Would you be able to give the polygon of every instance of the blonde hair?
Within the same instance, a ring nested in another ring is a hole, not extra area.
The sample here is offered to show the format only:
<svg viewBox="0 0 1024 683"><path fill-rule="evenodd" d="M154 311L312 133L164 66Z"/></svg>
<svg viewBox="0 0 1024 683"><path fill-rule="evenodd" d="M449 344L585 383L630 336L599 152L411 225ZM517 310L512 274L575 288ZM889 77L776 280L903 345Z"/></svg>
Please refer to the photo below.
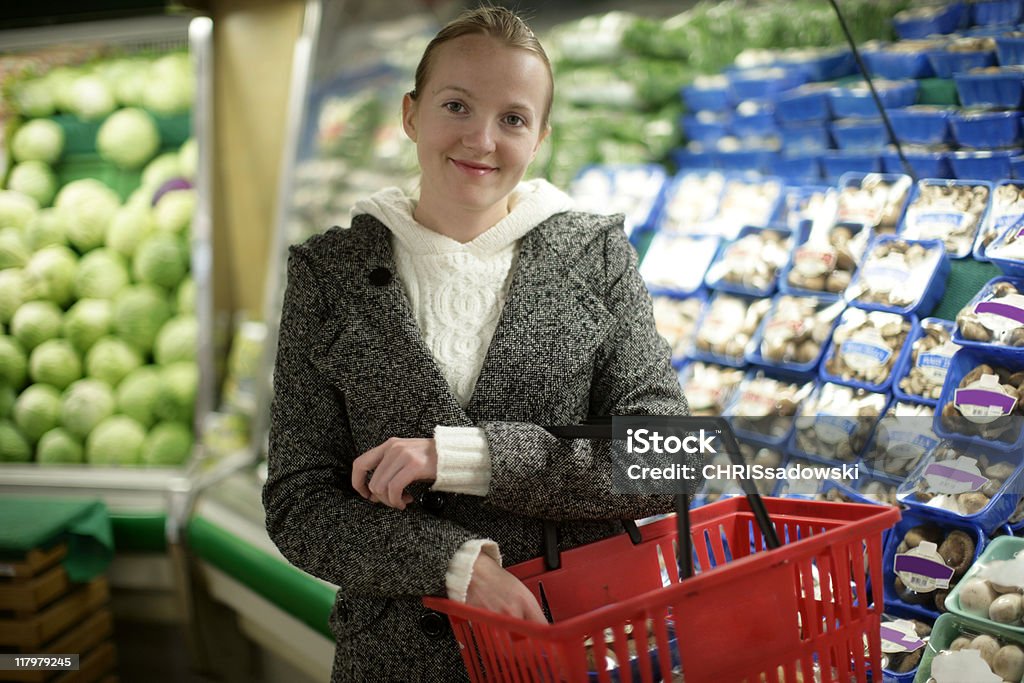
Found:
<svg viewBox="0 0 1024 683"><path fill-rule="evenodd" d="M415 73L414 89L408 94L414 101L422 90L429 75L433 54L440 45L457 38L467 35L486 35L510 47L524 49L536 55L544 64L548 73L550 85L548 101L542 120L542 127L547 127L554 93L554 81L550 61L543 47L527 24L515 13L503 7L484 6L465 11L442 28L426 47Z"/></svg>

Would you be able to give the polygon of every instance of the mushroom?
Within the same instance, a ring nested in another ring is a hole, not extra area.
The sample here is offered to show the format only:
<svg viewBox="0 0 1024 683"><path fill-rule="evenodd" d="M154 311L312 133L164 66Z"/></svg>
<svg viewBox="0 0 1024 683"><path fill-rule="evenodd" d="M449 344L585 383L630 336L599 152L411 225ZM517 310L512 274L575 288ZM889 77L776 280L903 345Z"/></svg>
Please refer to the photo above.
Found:
<svg viewBox="0 0 1024 683"><path fill-rule="evenodd" d="M994 673L1005 680L1012 681L1020 681L1024 676L1024 651L1019 646L1011 644L1003 646L997 651L991 664Z"/></svg>
<svg viewBox="0 0 1024 683"><path fill-rule="evenodd" d="M957 579L962 576L973 562L975 547L975 543L965 532L958 530L953 530L946 538L938 548L938 553L949 566L954 569L953 578Z"/></svg>
<svg viewBox="0 0 1024 683"><path fill-rule="evenodd" d="M1000 648L999 642L993 637L985 633L974 638L968 647L968 649L978 650L985 661L991 668L996 654Z"/></svg>
<svg viewBox="0 0 1024 683"><path fill-rule="evenodd" d="M959 595L960 607L967 612L973 615L983 617L988 616L990 606L997 597L997 593L992 588L987 581L975 577L966 582L960 589Z"/></svg>
<svg viewBox="0 0 1024 683"><path fill-rule="evenodd" d="M1015 624L1019 622L1024 611L1024 606L1021 601L1021 595L1017 593L1007 593L999 596L991 603L988 612L989 617L996 622L1007 624Z"/></svg>

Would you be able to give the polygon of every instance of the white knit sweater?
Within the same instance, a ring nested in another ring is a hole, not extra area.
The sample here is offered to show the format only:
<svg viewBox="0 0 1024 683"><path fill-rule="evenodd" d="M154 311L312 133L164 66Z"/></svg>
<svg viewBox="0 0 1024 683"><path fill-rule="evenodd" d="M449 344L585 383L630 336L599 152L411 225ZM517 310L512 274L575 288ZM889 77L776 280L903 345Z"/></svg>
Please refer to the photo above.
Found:
<svg viewBox="0 0 1024 683"><path fill-rule="evenodd" d="M510 199L510 212L505 218L471 241L464 244L420 225L412 216L416 202L397 188L387 188L356 204L353 212L371 214L390 229L398 274L405 287L420 333L457 401L464 407L468 405L503 308L518 257L521 238L542 221L573 206L569 197L542 179L520 183ZM482 428L437 426L434 435L438 458L435 490L481 496L488 494L491 474L490 456ZM466 542L452 559L445 578L449 597L464 602L473 566L480 552L486 552L500 562L498 545L489 539Z"/></svg>

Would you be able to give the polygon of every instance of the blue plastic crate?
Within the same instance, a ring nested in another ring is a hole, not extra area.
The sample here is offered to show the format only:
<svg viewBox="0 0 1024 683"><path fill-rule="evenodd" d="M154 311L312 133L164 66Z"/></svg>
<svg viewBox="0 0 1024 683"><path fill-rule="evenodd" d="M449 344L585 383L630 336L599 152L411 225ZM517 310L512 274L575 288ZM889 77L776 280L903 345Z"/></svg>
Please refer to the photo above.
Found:
<svg viewBox="0 0 1024 683"><path fill-rule="evenodd" d="M929 454L939 445L940 441L932 432L930 415L915 415L918 411L926 413L935 409L931 406L918 402L896 399L891 402L886 414L879 423L863 456L863 465L871 479L884 483L891 487L892 504L896 504L896 490L903 482L907 474L915 469L922 458ZM862 475L861 480L869 478Z"/></svg>
<svg viewBox="0 0 1024 683"><path fill-rule="evenodd" d="M999 254L1002 241L1011 236L1007 233L1020 234L1024 227L1024 221L1019 216L1010 218L1001 222L1003 225L996 227L998 234L993 242L986 247L985 252L986 259L998 267L1003 274L1015 278L1024 278L1024 260L1015 258L1007 258L1005 254Z"/></svg>
<svg viewBox="0 0 1024 683"><path fill-rule="evenodd" d="M948 152L912 152L904 151L904 157L909 164L915 178L935 178L946 179L954 177L948 159ZM906 173L897 152L887 152L882 155L882 162L884 173Z"/></svg>
<svg viewBox="0 0 1024 683"><path fill-rule="evenodd" d="M683 86L680 92L682 99L691 111L701 111L722 112L730 110L734 105L729 93L729 89L726 84L719 87L698 87L694 85Z"/></svg>
<svg viewBox="0 0 1024 683"><path fill-rule="evenodd" d="M778 157L778 153L770 150L741 150L729 152L712 152L715 162L715 166L725 171L756 171L760 173L765 173L772 167Z"/></svg>
<svg viewBox="0 0 1024 683"><path fill-rule="evenodd" d="M832 136L840 150L851 152L865 152L876 153L882 151L890 141L888 132L881 119L842 119L831 122L830 129Z"/></svg>
<svg viewBox="0 0 1024 683"><path fill-rule="evenodd" d="M964 111L951 115L950 124L957 143L961 146L977 149L989 149L1016 146L1021 143L1021 111Z"/></svg>
<svg viewBox="0 0 1024 683"><path fill-rule="evenodd" d="M974 106L1013 109L1020 108L1024 94L1024 70L1007 67L998 72L954 74L953 78L961 104L966 107Z"/></svg>
<svg viewBox="0 0 1024 683"><path fill-rule="evenodd" d="M777 120L782 124L813 121L825 121L832 117L829 105L828 92L817 87L812 88L798 88L781 93L777 99L775 104Z"/></svg>
<svg viewBox="0 0 1024 683"><path fill-rule="evenodd" d="M925 52L913 52L887 49L883 48L878 50L862 51L861 55L870 74L875 77L896 80L929 78L935 75L931 64Z"/></svg>
<svg viewBox="0 0 1024 683"><path fill-rule="evenodd" d="M801 248L807 243L809 232L805 230L796 237L793 252L793 258L780 275L779 282L779 289L781 293L799 296L815 296L832 293L823 291L806 289L791 283L788 276L795 268L799 268L798 263L801 257ZM849 223L841 225L856 238L865 228L860 224ZM868 227L869 232L863 239L870 243L872 233Z"/></svg>
<svg viewBox="0 0 1024 683"><path fill-rule="evenodd" d="M997 58L998 62L1001 66L1007 66L1024 65L1024 35L1005 35L995 36Z"/></svg>
<svg viewBox="0 0 1024 683"><path fill-rule="evenodd" d="M822 171L819 157L815 154L791 156L787 155L779 157L769 169L771 174L781 177L789 183L798 184L814 184L822 181Z"/></svg>
<svg viewBox="0 0 1024 683"><path fill-rule="evenodd" d="M857 87L845 86L833 88L828 91L831 111L836 118L875 118L879 116L878 108L867 85ZM918 84L914 81L898 81L887 84L875 83L876 90L883 107L887 109L905 107L914 104L917 94Z"/></svg>
<svg viewBox="0 0 1024 683"><path fill-rule="evenodd" d="M975 68L989 67L996 63L996 55L994 51L961 52L942 50L934 50L927 53L927 57L932 67L936 77L947 79L952 78L955 73L963 73Z"/></svg>
<svg viewBox="0 0 1024 683"><path fill-rule="evenodd" d="M894 289L911 289L913 285L920 288L920 296L907 306L888 305L859 300L852 301L851 305L869 311L885 311L915 318L930 314L945 294L946 282L951 268L944 244L941 240L908 240L896 235L880 235L875 237L857 271L851 281L851 288L856 289L856 284L864 280L876 284L887 278ZM934 260L930 271L921 268L915 273L897 273L885 263L872 262L871 256L877 247L893 242L906 242L923 247ZM923 286L910 284L916 276L926 281Z"/></svg>
<svg viewBox="0 0 1024 683"><path fill-rule="evenodd" d="M836 352L835 335L823 358L819 369L819 377L824 381L848 386L872 392L888 392L893 380L893 373L902 358L909 350L905 343L900 349L884 349L879 346L847 340L843 342L852 350L856 344L857 352L864 356L871 355L880 363L887 363L891 357L895 356L892 361L888 375L880 382L875 383L862 381L854 379L847 380L829 372L827 364ZM833 333L841 327L850 317L865 313L874 313L870 311L861 311L849 307L843 314ZM909 325L907 337L917 323L916 316L901 316Z"/></svg>
<svg viewBox="0 0 1024 683"><path fill-rule="evenodd" d="M924 106L913 106L908 108L887 110L887 114L896 136L902 144L937 145L949 143L952 138L948 123L950 115L950 110Z"/></svg>
<svg viewBox="0 0 1024 683"><path fill-rule="evenodd" d="M735 240L728 244L723 245L718 254L706 273L705 282L706 286L714 290L741 295L764 297L770 296L775 292L779 275L788 261L788 255L792 248L793 237L789 229L779 228L768 228L748 225L741 228ZM753 235L761 235L767 232L775 233L779 236L786 255L784 261L777 266L775 274L764 288L747 287L738 283L732 283L724 280L723 263L727 258L741 258L745 263L760 257L755 253L743 253L739 256L735 255L730 256L730 251L743 238Z"/></svg>
<svg viewBox="0 0 1024 683"><path fill-rule="evenodd" d="M1024 369L1024 356L1017 350L989 345L987 348L964 348L957 352L949 369L937 409L934 424L934 431L938 436L982 449L992 449L1004 452L1021 453L1024 448L1024 429L1020 428L1024 417L1014 416L1006 438L985 438L972 434L967 434L955 429L947 429L943 423L942 412L946 405L954 402L961 381L967 373L984 363L994 367L998 366L1007 368L1014 372ZM954 341L962 345L979 343L963 339L957 330L954 334ZM1005 410L1009 403L1008 399L1002 409ZM973 400L988 400L983 397ZM999 399L996 395L991 399Z"/></svg>
<svg viewBox="0 0 1024 683"><path fill-rule="evenodd" d="M894 586L895 573L894 568L896 552L907 532L912 528L926 524L935 524L945 531L960 530L968 534L974 541L976 546L974 560L979 556L987 543L987 538L979 527L963 521L926 516L915 510L908 510L903 513L901 521L893 528L884 547L882 560L883 572L883 590L886 609L892 604L915 618L935 620L939 615L939 610L935 608L933 600L928 600L927 604L916 604L905 602L899 598ZM931 596L931 593L921 595Z"/></svg>
<svg viewBox="0 0 1024 683"><path fill-rule="evenodd" d="M1012 170L1009 159L1018 153L1010 151L973 152L967 151L949 153L948 157L954 176L959 179L974 179L995 182L1010 177Z"/></svg>
<svg viewBox="0 0 1024 683"><path fill-rule="evenodd" d="M748 310L751 305L760 305L761 297L739 295L723 292L715 292L709 300L697 325L698 332L694 339L694 348L690 356L694 359L730 367L744 367L746 363L743 349L736 355L726 355L699 348L701 330L712 324L716 302L725 298L736 299L746 304Z"/></svg>
<svg viewBox="0 0 1024 683"><path fill-rule="evenodd" d="M1024 156L1014 156L1010 158L1011 172L1011 178L1016 179L1024 179Z"/></svg>
<svg viewBox="0 0 1024 683"><path fill-rule="evenodd" d="M694 329L687 335L680 335L673 331L663 331L660 324L659 329L670 345L672 354L671 361L674 367L682 363L692 350L692 337L696 330L695 325L700 316L709 294L706 288L702 288L688 296L666 295L656 295L654 307L657 318L660 304L657 299L670 299L677 303L692 302L698 311L694 318Z"/></svg>
<svg viewBox="0 0 1024 683"><path fill-rule="evenodd" d="M777 62L780 65L798 69L805 73L808 81L814 82L829 81L845 77L856 73L856 64L851 51L847 49L822 49L812 56L798 57L785 55Z"/></svg>
<svg viewBox="0 0 1024 683"><path fill-rule="evenodd" d="M755 137L778 136L778 130L773 111L771 107L762 107L757 111L750 114L740 114L739 108L732 120L732 130L738 137Z"/></svg>
<svg viewBox="0 0 1024 683"><path fill-rule="evenodd" d="M930 379L940 385L951 364L951 357L932 352L919 355L915 364L913 356L913 345L926 334L926 327L937 326L945 330L951 337L955 326L955 322L938 318L923 318L916 327L907 342L911 348L911 352L905 355L894 371L893 394L896 400L923 403L933 406L937 406L939 400L908 393L901 388L900 381L907 376L913 367L920 366L931 374Z"/></svg>
<svg viewBox="0 0 1024 683"><path fill-rule="evenodd" d="M977 261L988 261L987 250L987 245L1012 225L1020 225L1024 228L1024 214L1007 213L1003 206L998 206L995 197L1002 185L1009 185L1019 189L1024 187L1024 182L1009 179L1005 179L995 183L993 190L993 198L974 245L972 255ZM1001 212L997 215L996 210Z"/></svg>
<svg viewBox="0 0 1024 683"><path fill-rule="evenodd" d="M967 18L966 4L962 2L952 2L943 7L937 7L934 11L922 16L920 12L910 11L897 12L893 20L893 26L896 33L901 39L919 39L935 34L949 34L957 30Z"/></svg>
<svg viewBox="0 0 1024 683"><path fill-rule="evenodd" d="M895 619L917 619L926 623L931 627L934 623L935 619L931 618L922 618L922 614L911 613L906 611L898 606L885 604L885 616ZM913 683L917 671L916 667L907 672L899 672L885 668L883 670L882 683ZM887 620L883 617L883 626ZM883 541L884 548L886 541Z"/></svg>
<svg viewBox="0 0 1024 683"><path fill-rule="evenodd" d="M677 148L669 151L669 157L675 167L680 170L690 171L701 170L709 170L715 168L715 158L711 152L697 152L689 150L685 148Z"/></svg>
<svg viewBox="0 0 1024 683"><path fill-rule="evenodd" d="M775 361L763 355L761 346L766 334L773 335L773 328L781 326L783 322L773 322L780 303L783 297L797 298L809 300L818 312L839 301L838 295L823 294L795 297L795 295L778 294L773 299L772 305L759 326L746 355L747 362L755 366L775 370L786 370L799 374L812 375L816 374L818 366L830 342L831 333L838 321L839 315L830 323L828 335L823 339L820 350L815 358L809 361L801 362L794 360ZM806 320L800 324L811 324Z"/></svg>
<svg viewBox="0 0 1024 683"><path fill-rule="evenodd" d="M860 154L852 152L828 152L821 155L824 176L827 182L834 184L838 183L841 177L849 173L865 173L882 172L881 156L877 154Z"/></svg>
<svg viewBox="0 0 1024 683"><path fill-rule="evenodd" d="M946 180L927 178L917 182L912 191L906 211L901 222L900 235L912 239L940 239L945 242L947 252L951 258L965 258L971 255L973 245L979 230L986 222L992 199L993 186L990 182L979 180ZM953 187L963 186L972 187L986 187L988 191L983 206L971 206L982 209L976 213L948 207L922 207L917 205L923 189L928 186ZM976 224L970 225L973 215L977 215Z"/></svg>
<svg viewBox="0 0 1024 683"><path fill-rule="evenodd" d="M659 231L654 236L650 243L639 268L651 294L673 296L682 298L692 296L702 289L704 275L716 256L721 243L721 237L706 235L676 235Z"/></svg>
<svg viewBox="0 0 1024 683"><path fill-rule="evenodd" d="M832 148L832 141L827 124L820 122L810 122L799 124L785 124L779 127L779 134L783 150L787 156L811 154L819 154Z"/></svg>
<svg viewBox="0 0 1024 683"><path fill-rule="evenodd" d="M804 71L798 68L777 66L725 70L730 84L730 94L733 101L738 103L747 100L774 102L782 92L799 86L806 82L808 77Z"/></svg>
<svg viewBox="0 0 1024 683"><path fill-rule="evenodd" d="M1017 486L1024 464L1017 454L1004 452L994 449L986 449L976 444L959 444L947 442L922 460L901 486L898 493L901 502L908 507L917 511L923 515L944 519L961 520L975 525L988 535L1006 522L1015 509L1020 496ZM937 463L937 455L946 447L955 447L957 451L966 455L987 457L991 464L1008 463L1013 465L1015 471L1003 483L984 508L975 514L965 515L941 507L928 505L914 494L918 484L933 465Z"/></svg>
<svg viewBox="0 0 1024 683"><path fill-rule="evenodd" d="M998 25L1015 24L1020 21L1024 12L1024 0L979 0L971 4L971 20L974 25Z"/></svg>
<svg viewBox="0 0 1024 683"><path fill-rule="evenodd" d="M859 462L864 451L867 447L881 417L887 410L891 400L887 393L868 392L859 396L879 410L877 418L849 415L848 411L842 414L829 413L830 405L821 405L819 400L823 392L832 391L850 391L851 387L825 381L819 378L815 384L815 389L803 402L797 417L806 430L813 429L820 436L823 426L831 434L830 445L837 448L836 453L813 452L804 450L804 446L800 444L800 428L795 428L791 433L786 446L786 452L793 456L820 463L853 465ZM838 445L849 436L851 450L846 458L836 457Z"/></svg>
<svg viewBox="0 0 1024 683"><path fill-rule="evenodd" d="M962 308L961 312L975 312L988 313L1003 318L1008 325L1022 317L1012 306L1008 308L1001 306L981 306L977 312L975 308L992 299L991 294L994 287L1003 282L1011 284L1020 292L1024 292L1024 278L1010 275L1000 275L988 281ZM954 332L953 341L963 346L984 353L990 352L999 357L1005 356L1024 360L1024 349L1008 346L998 341L992 342L977 341L963 337L958 327ZM995 298L995 303L1004 303Z"/></svg>
<svg viewBox="0 0 1024 683"><path fill-rule="evenodd" d="M688 140L695 141L708 148L713 149L720 139L732 134L731 118L725 117L705 117L689 114L683 116L681 120L682 131Z"/></svg>
<svg viewBox="0 0 1024 683"><path fill-rule="evenodd" d="M788 440L795 421L790 417L777 417L768 424L758 424L746 418L755 417L769 418L769 415L749 415L747 406L742 405L744 401L751 399L744 394L764 395L751 392L751 383L766 380L789 386L781 387L776 384L769 384L772 388L794 390L796 406L814 389L814 379L813 375L795 373L769 368L753 368L748 370L723 413L729 420L737 438L755 441L777 450L782 449Z"/></svg>

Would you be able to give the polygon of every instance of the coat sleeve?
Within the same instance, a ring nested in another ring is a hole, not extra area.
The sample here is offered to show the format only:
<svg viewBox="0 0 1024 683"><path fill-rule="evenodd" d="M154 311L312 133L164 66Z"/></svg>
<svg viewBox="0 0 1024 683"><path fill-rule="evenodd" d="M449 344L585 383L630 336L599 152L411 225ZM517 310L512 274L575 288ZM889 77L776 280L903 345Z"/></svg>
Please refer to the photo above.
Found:
<svg viewBox="0 0 1024 683"><path fill-rule="evenodd" d="M670 510L671 497L614 494L612 488L610 441L557 438L538 425L504 422L482 422L491 455L491 480L486 502L496 507L541 518L557 520L590 519L637 519ZM652 415L689 415L688 406L670 361L670 349L655 329L652 301L638 271L636 254L619 225L607 229L604 239L603 286L605 304L617 323L597 351L589 400L591 416Z"/></svg>
<svg viewBox="0 0 1024 683"><path fill-rule="evenodd" d="M275 368L268 455L268 477L262 493L269 537L292 564L341 588L342 593L391 597L402 596L446 595L445 575L451 559L464 542L477 538L462 527L416 509L398 510L366 501L351 488L351 463L356 454L346 415L344 396L309 361L310 343L329 314L321 286L301 250L291 250Z"/></svg>

